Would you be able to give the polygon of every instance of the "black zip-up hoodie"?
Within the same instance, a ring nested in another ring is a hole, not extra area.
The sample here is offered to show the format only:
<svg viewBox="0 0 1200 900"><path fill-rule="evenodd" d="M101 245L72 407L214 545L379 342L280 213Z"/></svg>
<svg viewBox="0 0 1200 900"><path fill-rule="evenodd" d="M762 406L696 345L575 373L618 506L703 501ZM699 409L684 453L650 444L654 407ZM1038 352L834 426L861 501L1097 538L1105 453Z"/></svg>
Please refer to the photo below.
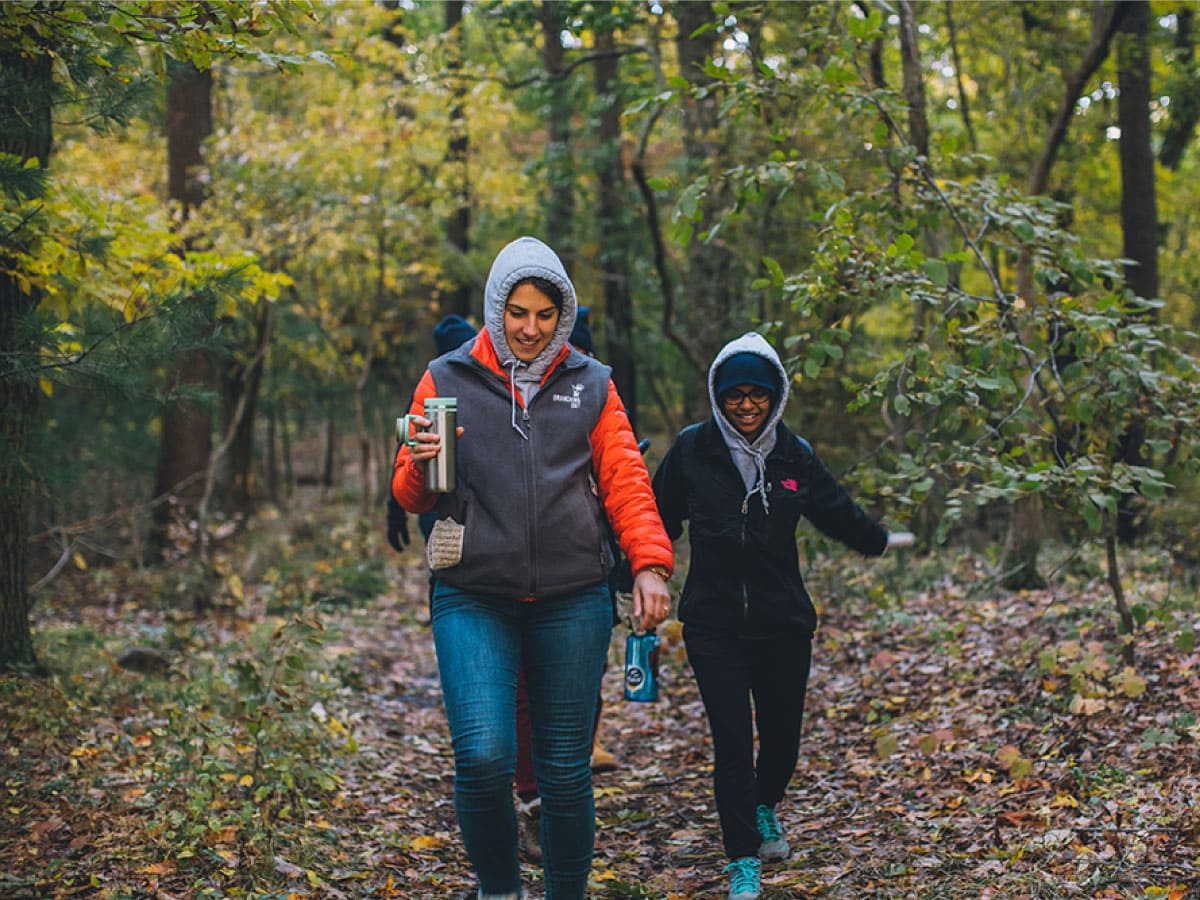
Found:
<svg viewBox="0 0 1200 900"><path fill-rule="evenodd" d="M796 536L797 521L803 516L823 533L868 556L881 556L887 545L887 531L856 504L803 439L791 432L780 420L788 396L786 373L773 349L758 334L750 333L730 343L718 354L708 375L713 417L680 432L652 479L660 513L671 540L680 538L683 521L688 520L691 557L678 615L687 624L734 630L744 634L767 633L782 626L799 626L812 631L818 626L816 612L800 573ZM751 445L738 448L742 454L764 451L762 478L752 477L749 488L735 461L726 438L733 429L724 419L715 391L715 372L726 358L741 351L759 353L780 372L782 390L763 434Z"/></svg>

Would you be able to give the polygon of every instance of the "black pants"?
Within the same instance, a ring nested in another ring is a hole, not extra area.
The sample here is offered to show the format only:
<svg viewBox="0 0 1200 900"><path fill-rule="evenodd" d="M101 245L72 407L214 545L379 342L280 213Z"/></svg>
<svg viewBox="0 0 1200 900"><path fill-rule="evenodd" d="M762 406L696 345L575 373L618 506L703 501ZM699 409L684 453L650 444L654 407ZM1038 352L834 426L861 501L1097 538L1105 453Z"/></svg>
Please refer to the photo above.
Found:
<svg viewBox="0 0 1200 900"><path fill-rule="evenodd" d="M739 637L686 624L683 632L689 663L694 671L709 722L714 750L714 788L725 850L730 859L756 855L761 841L756 822L756 808L759 803L773 807L781 800L797 764L804 705L811 659L812 634L802 629L783 629L770 637ZM758 732L757 759L754 751L755 724Z"/></svg>

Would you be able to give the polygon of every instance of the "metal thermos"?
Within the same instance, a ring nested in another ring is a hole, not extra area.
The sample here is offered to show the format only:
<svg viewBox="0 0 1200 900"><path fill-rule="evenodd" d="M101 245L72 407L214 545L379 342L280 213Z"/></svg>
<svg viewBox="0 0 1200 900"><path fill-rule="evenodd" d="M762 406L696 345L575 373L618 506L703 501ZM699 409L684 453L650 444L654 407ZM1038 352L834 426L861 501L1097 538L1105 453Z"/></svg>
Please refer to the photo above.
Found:
<svg viewBox="0 0 1200 900"><path fill-rule="evenodd" d="M624 696L629 701L653 702L658 700L658 671L659 641L654 631L640 633L630 633L627 638L625 652L625 683Z"/></svg>
<svg viewBox="0 0 1200 900"><path fill-rule="evenodd" d="M424 416L433 423L427 430L441 436L441 448L437 456L425 463L425 488L432 492L452 492L456 485L456 421L457 397L429 397L424 402ZM410 432L412 415L408 414L397 421L399 439L411 447L416 443Z"/></svg>

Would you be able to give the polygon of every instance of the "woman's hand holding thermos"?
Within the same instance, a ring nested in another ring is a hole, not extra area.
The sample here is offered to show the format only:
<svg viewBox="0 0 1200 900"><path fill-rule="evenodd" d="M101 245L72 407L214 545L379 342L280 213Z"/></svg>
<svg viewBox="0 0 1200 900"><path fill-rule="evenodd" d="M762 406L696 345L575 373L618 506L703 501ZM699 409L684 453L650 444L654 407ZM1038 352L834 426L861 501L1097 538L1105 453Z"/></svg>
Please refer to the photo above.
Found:
<svg viewBox="0 0 1200 900"><path fill-rule="evenodd" d="M433 426L433 421L423 416L413 415L410 421L418 430L411 434L409 445L412 458L418 462L426 462L438 456L442 446L442 439L439 433L427 430ZM461 437L464 430L462 426L457 426L456 435Z"/></svg>
<svg viewBox="0 0 1200 900"><path fill-rule="evenodd" d="M397 420L398 438L408 446L413 460L424 465L427 490L438 492L452 492L456 487L456 442L465 429L456 425L457 399L452 397L429 397L424 401L424 415L409 414ZM414 432L410 430L413 424L418 429Z"/></svg>

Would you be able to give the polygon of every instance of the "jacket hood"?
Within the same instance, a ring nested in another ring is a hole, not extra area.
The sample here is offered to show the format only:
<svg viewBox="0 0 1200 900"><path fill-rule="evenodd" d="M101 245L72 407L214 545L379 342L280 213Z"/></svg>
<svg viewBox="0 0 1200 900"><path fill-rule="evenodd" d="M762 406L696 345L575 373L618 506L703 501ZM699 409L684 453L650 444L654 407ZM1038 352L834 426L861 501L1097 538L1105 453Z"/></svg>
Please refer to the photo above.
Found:
<svg viewBox="0 0 1200 900"><path fill-rule="evenodd" d="M575 289L559 257L548 245L534 237L523 236L506 245L496 256L486 282L484 298L484 326L490 335L498 360L503 368L511 370L515 366L527 366L529 376L543 377L569 338L575 323L578 305ZM563 307L552 339L535 359L526 364L518 360L509 346L504 333L504 310L507 299L518 282L529 277L543 278L558 286L563 296Z"/></svg>
<svg viewBox="0 0 1200 900"><path fill-rule="evenodd" d="M726 442L740 443L750 450L759 449L767 440L773 444L775 430L782 417L790 393L788 375L777 353L758 332L749 332L727 343L718 353L710 367L708 375L708 392L713 415ZM779 394L762 430L752 446L745 438L726 418L716 392L717 371L728 358L740 353L751 353L763 358L777 371L779 383Z"/></svg>

